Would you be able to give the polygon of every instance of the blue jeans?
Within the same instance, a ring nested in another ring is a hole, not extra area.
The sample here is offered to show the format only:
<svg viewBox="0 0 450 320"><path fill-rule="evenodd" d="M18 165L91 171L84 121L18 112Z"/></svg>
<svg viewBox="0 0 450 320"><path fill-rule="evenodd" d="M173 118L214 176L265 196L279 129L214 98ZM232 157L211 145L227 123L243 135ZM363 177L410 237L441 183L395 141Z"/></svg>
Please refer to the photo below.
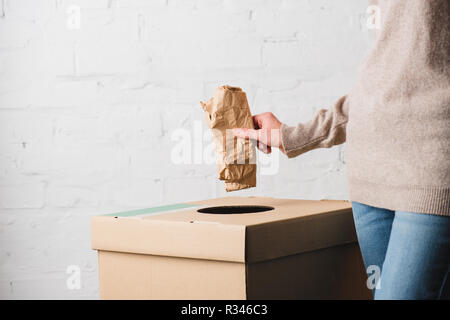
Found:
<svg viewBox="0 0 450 320"><path fill-rule="evenodd" d="M450 217L409 212L395 211L370 206L357 202L352 202L353 213L359 244L368 275L368 287L373 290L375 300L398 299L449 299L450 283Z"/></svg>

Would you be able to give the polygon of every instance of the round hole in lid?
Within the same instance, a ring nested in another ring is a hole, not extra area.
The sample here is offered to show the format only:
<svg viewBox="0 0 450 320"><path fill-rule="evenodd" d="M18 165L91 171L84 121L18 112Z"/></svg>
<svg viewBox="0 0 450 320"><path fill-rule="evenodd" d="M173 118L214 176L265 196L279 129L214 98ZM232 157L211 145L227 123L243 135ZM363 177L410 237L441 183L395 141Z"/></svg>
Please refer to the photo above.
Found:
<svg viewBox="0 0 450 320"><path fill-rule="evenodd" d="M201 213L214 214L242 214L262 212L274 210L274 208L269 206L251 205L237 205L235 206L220 206L208 207L197 210L197 212Z"/></svg>

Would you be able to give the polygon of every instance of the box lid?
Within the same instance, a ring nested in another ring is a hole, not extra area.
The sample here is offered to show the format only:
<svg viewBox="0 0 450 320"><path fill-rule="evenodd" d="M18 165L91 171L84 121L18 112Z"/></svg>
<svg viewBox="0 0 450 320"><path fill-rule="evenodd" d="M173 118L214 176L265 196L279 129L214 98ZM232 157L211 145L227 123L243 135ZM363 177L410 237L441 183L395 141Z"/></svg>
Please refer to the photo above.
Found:
<svg viewBox="0 0 450 320"><path fill-rule="evenodd" d="M227 197L125 212L92 217L91 224L92 249L112 251L203 259L242 262L257 262L348 243L355 242L356 238L351 210L351 205L348 201L336 200L302 200L255 197ZM227 214L199 213L199 209L216 206L248 206L251 205L274 207L270 211L240 214Z"/></svg>

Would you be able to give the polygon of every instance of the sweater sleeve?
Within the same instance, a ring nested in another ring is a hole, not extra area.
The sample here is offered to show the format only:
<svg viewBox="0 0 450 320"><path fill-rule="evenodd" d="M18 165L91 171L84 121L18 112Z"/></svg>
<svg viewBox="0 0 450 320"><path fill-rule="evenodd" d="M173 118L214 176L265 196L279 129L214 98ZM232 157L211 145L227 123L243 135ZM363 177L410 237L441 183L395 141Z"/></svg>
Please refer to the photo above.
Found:
<svg viewBox="0 0 450 320"><path fill-rule="evenodd" d="M308 151L318 148L327 148L344 143L346 140L346 125L348 121L348 98L345 96L338 100L334 106L327 110L323 109L319 110L311 120L293 127L282 124L281 131L281 138L283 147L286 153L289 158L295 157Z"/></svg>

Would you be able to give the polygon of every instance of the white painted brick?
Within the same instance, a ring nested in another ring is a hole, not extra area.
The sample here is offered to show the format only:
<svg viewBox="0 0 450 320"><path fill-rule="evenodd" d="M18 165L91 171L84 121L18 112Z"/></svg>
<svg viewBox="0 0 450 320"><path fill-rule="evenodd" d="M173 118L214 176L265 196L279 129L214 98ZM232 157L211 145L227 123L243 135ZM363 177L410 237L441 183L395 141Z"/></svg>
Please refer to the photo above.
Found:
<svg viewBox="0 0 450 320"><path fill-rule="evenodd" d="M186 38L174 40L170 40L166 43L164 53L163 65L181 67L187 66L192 67L208 67L219 66L222 68L241 68L258 67L262 65L261 56L261 41L258 37L251 37L244 38L208 38L200 43L193 42ZM183 54L180 54L180 48L183 48Z"/></svg>
<svg viewBox="0 0 450 320"><path fill-rule="evenodd" d="M129 8L133 9L148 8L159 11L164 9L165 8L168 1L166 0L154 0L150 1L146 0L115 0L115 7L120 8Z"/></svg>
<svg viewBox="0 0 450 320"><path fill-rule="evenodd" d="M73 114L71 115L60 115L55 117L54 124L54 141L56 146L66 146L74 148L87 147L96 143L105 142L107 134L101 131L101 123L98 115L84 116L80 114Z"/></svg>
<svg viewBox="0 0 450 320"><path fill-rule="evenodd" d="M147 106L138 107L136 114L136 120L134 124L136 132L136 139L141 145L149 147L161 138L164 134L163 130L163 126L161 114L163 111Z"/></svg>
<svg viewBox="0 0 450 320"><path fill-rule="evenodd" d="M53 133L53 117L44 113L25 110L0 110L0 145L13 143L18 144L24 144L23 147L26 148L26 144L32 142L46 142L51 141Z"/></svg>
<svg viewBox="0 0 450 320"><path fill-rule="evenodd" d="M0 39L2 40L0 43L0 49L6 50L10 50L23 48L27 46L32 37L35 36L36 26L31 22L20 20L14 19L0 19ZM16 30L16 32L11 32L11 30Z"/></svg>
<svg viewBox="0 0 450 320"><path fill-rule="evenodd" d="M201 83L192 83L178 75L173 79L167 76L168 71L162 72L156 70L151 72L156 74L149 79L134 81L125 79L123 80L111 82L106 81L103 88L99 92L100 96L99 103L111 105L133 105L144 106L147 108L154 108L160 110L165 110L179 104L182 107L187 104L198 104L202 96L203 92ZM160 80L155 81L151 78L158 76ZM175 69L173 72L177 72Z"/></svg>
<svg viewBox="0 0 450 320"><path fill-rule="evenodd" d="M126 32L126 29L118 28L109 28L103 32L92 32L92 35L87 30L85 34L89 33L89 36L85 35L79 41L74 52L77 63L77 75L116 74L120 74L137 73L143 67L151 61L143 46L138 43L129 41L129 37L133 37L133 31ZM120 46L115 45L117 40L122 43ZM97 30L89 28L88 30Z"/></svg>
<svg viewBox="0 0 450 320"><path fill-rule="evenodd" d="M60 10L66 8L70 5L75 5L80 6L83 10L90 9L105 9L109 7L111 2L111 0L56 0L56 7Z"/></svg>

